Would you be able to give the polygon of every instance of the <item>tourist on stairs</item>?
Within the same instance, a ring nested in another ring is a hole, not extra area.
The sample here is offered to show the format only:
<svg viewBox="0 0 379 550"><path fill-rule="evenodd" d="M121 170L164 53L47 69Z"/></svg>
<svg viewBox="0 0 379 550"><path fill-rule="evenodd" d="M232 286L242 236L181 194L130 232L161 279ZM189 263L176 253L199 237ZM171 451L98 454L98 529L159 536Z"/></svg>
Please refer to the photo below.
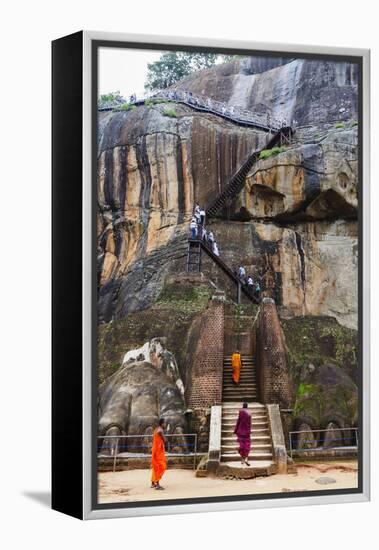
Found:
<svg viewBox="0 0 379 550"><path fill-rule="evenodd" d="M243 402L243 408L239 411L239 415L237 421L234 432L238 438L239 447L238 451L241 457L241 463L250 466L248 459L251 447L251 416L248 410L248 402Z"/></svg>
<svg viewBox="0 0 379 550"><path fill-rule="evenodd" d="M255 287L253 279L251 276L248 276L247 281L246 283L249 291L251 295L254 295Z"/></svg>
<svg viewBox="0 0 379 550"><path fill-rule="evenodd" d="M214 241L212 246L212 250L213 254L216 254L214 255L219 256L219 251L217 243Z"/></svg>
<svg viewBox="0 0 379 550"><path fill-rule="evenodd" d="M159 490L165 489L159 483L166 469L165 444L164 430L165 428L165 420L161 418L158 426L155 430L153 435L152 454L152 461L151 465L152 469L151 488Z"/></svg>
<svg viewBox="0 0 379 550"><path fill-rule="evenodd" d="M197 222L195 218L193 217L191 220L190 224L191 238L192 239L196 239L197 237Z"/></svg>
<svg viewBox="0 0 379 550"><path fill-rule="evenodd" d="M203 227L205 226L205 219L206 213L204 208L202 207L201 207L199 212L200 214L200 222Z"/></svg>
<svg viewBox="0 0 379 550"><path fill-rule="evenodd" d="M240 372L242 365L240 352L238 350L232 354L232 367L233 375L232 373L233 382L238 385L240 377Z"/></svg>
<svg viewBox="0 0 379 550"><path fill-rule="evenodd" d="M246 276L246 271L244 267L242 266L240 266L238 270L238 277L243 281Z"/></svg>

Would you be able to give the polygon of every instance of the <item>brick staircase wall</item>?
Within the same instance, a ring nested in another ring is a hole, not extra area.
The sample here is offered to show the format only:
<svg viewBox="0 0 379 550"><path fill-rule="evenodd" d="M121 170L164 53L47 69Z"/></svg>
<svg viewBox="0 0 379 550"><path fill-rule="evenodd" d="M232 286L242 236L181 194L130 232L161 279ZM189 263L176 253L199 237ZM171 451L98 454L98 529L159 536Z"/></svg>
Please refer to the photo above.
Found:
<svg viewBox="0 0 379 550"><path fill-rule="evenodd" d="M286 409L290 408L293 403L293 393L289 370L287 364L284 340L279 318L274 300L270 298L263 298L260 311L256 342L257 342L257 361L258 379L261 401L266 404L278 404L281 408Z"/></svg>
<svg viewBox="0 0 379 550"><path fill-rule="evenodd" d="M202 315L198 329L198 338L196 342L196 349L193 356L191 368L187 378L186 399L187 405L190 409L207 408L221 403L222 397L223 363L224 323L224 304L222 301L212 300L206 312Z"/></svg>

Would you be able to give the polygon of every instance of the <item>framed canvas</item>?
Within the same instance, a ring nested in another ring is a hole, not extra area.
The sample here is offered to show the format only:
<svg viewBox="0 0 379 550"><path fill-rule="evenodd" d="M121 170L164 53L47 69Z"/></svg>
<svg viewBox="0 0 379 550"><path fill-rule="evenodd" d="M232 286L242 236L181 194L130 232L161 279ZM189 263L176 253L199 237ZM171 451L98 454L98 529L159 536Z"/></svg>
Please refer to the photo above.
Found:
<svg viewBox="0 0 379 550"><path fill-rule="evenodd" d="M84 519L368 500L369 492L369 50L188 38L80 32L52 42L53 150L53 298L52 505L54 509Z"/></svg>

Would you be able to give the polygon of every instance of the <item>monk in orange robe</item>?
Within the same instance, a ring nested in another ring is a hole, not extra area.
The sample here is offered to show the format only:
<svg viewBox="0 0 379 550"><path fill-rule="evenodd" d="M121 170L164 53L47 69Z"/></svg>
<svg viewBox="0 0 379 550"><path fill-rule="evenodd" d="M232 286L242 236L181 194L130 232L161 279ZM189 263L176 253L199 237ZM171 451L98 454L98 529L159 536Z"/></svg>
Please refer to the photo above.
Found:
<svg viewBox="0 0 379 550"><path fill-rule="evenodd" d="M236 352L232 354L232 368L233 372L232 376L234 384L238 384L240 379L240 372L242 365L240 352L237 350Z"/></svg>
<svg viewBox="0 0 379 550"><path fill-rule="evenodd" d="M155 430L153 435L152 454L152 461L151 465L152 469L151 487L155 489L160 490L164 489L159 483L166 469L165 444L164 430L165 428L165 420L160 418L158 427Z"/></svg>

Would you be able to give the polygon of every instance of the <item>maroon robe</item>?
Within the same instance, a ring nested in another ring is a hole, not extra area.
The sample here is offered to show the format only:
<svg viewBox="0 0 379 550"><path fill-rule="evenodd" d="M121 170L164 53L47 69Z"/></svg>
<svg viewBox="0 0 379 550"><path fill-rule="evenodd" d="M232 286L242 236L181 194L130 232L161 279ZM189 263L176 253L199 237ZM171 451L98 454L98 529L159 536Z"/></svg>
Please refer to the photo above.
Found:
<svg viewBox="0 0 379 550"><path fill-rule="evenodd" d="M239 414L234 432L237 436L239 444L239 449L238 451L242 458L248 458L250 452L251 446L251 416L247 409L240 409Z"/></svg>

